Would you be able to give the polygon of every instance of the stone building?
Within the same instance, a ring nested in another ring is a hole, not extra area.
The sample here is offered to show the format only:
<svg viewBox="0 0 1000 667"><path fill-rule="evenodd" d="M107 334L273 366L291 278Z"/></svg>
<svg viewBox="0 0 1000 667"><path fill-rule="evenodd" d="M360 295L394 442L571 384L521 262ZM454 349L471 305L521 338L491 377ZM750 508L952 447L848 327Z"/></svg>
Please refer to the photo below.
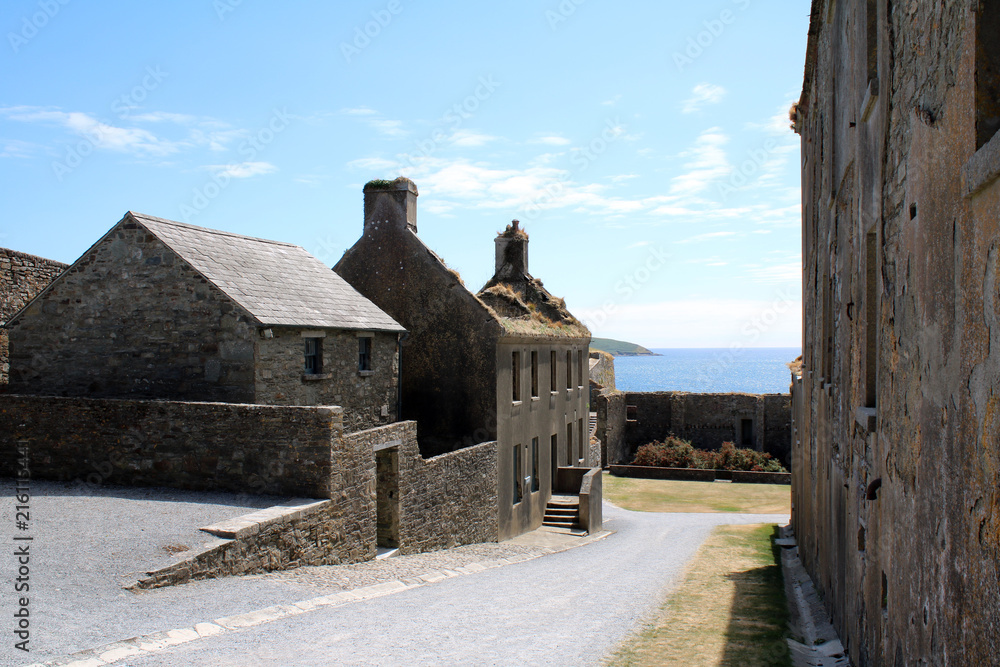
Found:
<svg viewBox="0 0 1000 667"><path fill-rule="evenodd" d="M90 397L135 398L279 405L337 405L344 408L344 427L349 432L395 422L398 414L398 338L404 329L317 259L298 246L211 230L130 212L10 321L10 393Z"/></svg>
<svg viewBox="0 0 1000 667"><path fill-rule="evenodd" d="M7 320L21 309L67 267L65 264L4 248L0 248L0 390L7 384L9 370Z"/></svg>
<svg viewBox="0 0 1000 667"><path fill-rule="evenodd" d="M411 180L400 178L393 181L372 181L364 187L364 234L336 265L334 270L407 329L401 361L402 418L417 421L420 450L427 456L453 451L484 441L498 440L500 540L540 526L551 494L560 488L559 468L584 469L601 462L591 460L587 370L590 332L528 272L528 235L514 223L495 238L495 274L477 294L467 290L460 277L417 236L417 189Z"/></svg>
<svg viewBox="0 0 1000 667"><path fill-rule="evenodd" d="M991 665L1000 653L1000 236L1000 2L908 2L813 0L803 92L791 116L802 145L804 340L803 368L793 381L793 522L801 556L820 590L855 665Z"/></svg>

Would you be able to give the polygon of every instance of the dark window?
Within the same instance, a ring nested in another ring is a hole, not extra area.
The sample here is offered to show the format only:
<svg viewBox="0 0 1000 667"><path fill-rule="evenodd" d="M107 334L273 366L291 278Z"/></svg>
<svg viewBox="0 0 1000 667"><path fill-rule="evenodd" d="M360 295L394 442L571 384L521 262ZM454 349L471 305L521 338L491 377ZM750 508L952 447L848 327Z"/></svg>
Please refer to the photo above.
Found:
<svg viewBox="0 0 1000 667"><path fill-rule="evenodd" d="M741 419L741 446L746 448L753 447L753 419Z"/></svg>
<svg viewBox="0 0 1000 667"><path fill-rule="evenodd" d="M557 353L554 351L550 351L550 392L557 392Z"/></svg>
<svg viewBox="0 0 1000 667"><path fill-rule="evenodd" d="M522 473L521 458L521 444L513 446L513 504L519 503L522 499L522 481L521 477Z"/></svg>
<svg viewBox="0 0 1000 667"><path fill-rule="evenodd" d="M572 352L567 350L566 355L566 386L568 389L572 388Z"/></svg>
<svg viewBox="0 0 1000 667"><path fill-rule="evenodd" d="M585 454L586 440L584 436L584 420L579 418L578 423L578 439L577 439L579 451L577 459L584 459L586 458Z"/></svg>
<svg viewBox="0 0 1000 667"><path fill-rule="evenodd" d="M865 281L866 285L865 298L865 397L866 407L872 408L876 407L877 393L876 383L877 373L878 325L877 315L878 309L878 249L876 233L867 233L866 238L866 270Z"/></svg>
<svg viewBox="0 0 1000 667"><path fill-rule="evenodd" d="M569 423L566 428L567 438L566 437L567 459L567 465L571 467L574 466L573 453L573 424Z"/></svg>
<svg viewBox="0 0 1000 667"><path fill-rule="evenodd" d="M538 386L538 351L531 351L531 396L536 399L539 395Z"/></svg>
<svg viewBox="0 0 1000 667"><path fill-rule="evenodd" d="M305 374L322 374L322 338L304 338L304 370Z"/></svg>
<svg viewBox="0 0 1000 667"><path fill-rule="evenodd" d="M358 339L359 343L359 352L358 371L371 371L371 355L373 338L369 337L362 337Z"/></svg>
<svg viewBox="0 0 1000 667"><path fill-rule="evenodd" d="M584 356L582 351L577 350L576 355L577 355L578 377L578 385L583 386L585 374L584 373Z"/></svg>
<svg viewBox="0 0 1000 667"><path fill-rule="evenodd" d="M867 0L866 15L866 29L867 83L877 79L878 71L878 65L877 61L878 53L878 39L877 0Z"/></svg>
<svg viewBox="0 0 1000 667"><path fill-rule="evenodd" d="M977 149L988 143L1000 127L1000 4L992 0L980 0L978 10L976 30L976 125Z"/></svg>
<svg viewBox="0 0 1000 667"><path fill-rule="evenodd" d="M512 400L516 402L521 400L520 397L520 353L516 351L512 353L512 373L511 377L512 389Z"/></svg>
<svg viewBox="0 0 1000 667"><path fill-rule="evenodd" d="M532 439L531 452L531 459L532 463L531 470L531 492L538 492L540 487L538 476L539 456L539 439L536 437Z"/></svg>
<svg viewBox="0 0 1000 667"><path fill-rule="evenodd" d="M550 462L551 484L553 491L555 488L558 465L558 439L557 434L552 434L550 444Z"/></svg>

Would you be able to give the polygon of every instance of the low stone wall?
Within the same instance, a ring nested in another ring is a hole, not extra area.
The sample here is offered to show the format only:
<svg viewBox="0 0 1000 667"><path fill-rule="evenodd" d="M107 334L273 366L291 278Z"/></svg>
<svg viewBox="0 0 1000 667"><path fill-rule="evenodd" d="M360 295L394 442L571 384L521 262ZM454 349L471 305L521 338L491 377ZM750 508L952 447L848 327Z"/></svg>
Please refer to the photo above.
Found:
<svg viewBox="0 0 1000 667"><path fill-rule="evenodd" d="M621 477L652 479L663 479L689 481L704 481L729 480L735 483L754 483L791 485L791 473L779 473L715 470L627 465L611 465L610 470L611 474Z"/></svg>
<svg viewBox="0 0 1000 667"><path fill-rule="evenodd" d="M361 528L361 525L343 522L343 509L331 500L314 501L297 500L202 529L209 540L198 548L177 555L178 560L169 566L150 573L132 587L144 589L180 584L193 580L276 571L308 565L331 565L360 562L372 559L376 554L373 521L368 523L361 532L346 530L350 526Z"/></svg>
<svg viewBox="0 0 1000 667"><path fill-rule="evenodd" d="M409 554L480 542L496 542L499 536L498 513L498 451L496 442L488 442L427 459L422 458L417 442L416 422L402 422L396 424L347 435L344 439L363 448L391 446L398 448L399 482L399 540L401 553Z"/></svg>
<svg viewBox="0 0 1000 667"><path fill-rule="evenodd" d="M199 490L224 490L249 493L341 499L359 513L363 503L354 499L358 489L366 489L374 472L370 454L353 448L350 441L341 444L342 410L338 407L285 407L256 405L0 395L0 475L13 476L18 444L28 447L33 478L57 480L93 479L96 474L100 482L136 486L159 486Z"/></svg>
<svg viewBox="0 0 1000 667"><path fill-rule="evenodd" d="M8 381L9 366L8 349L8 333L4 325L8 319L22 308L69 266L65 264L4 248L0 248L0 385L5 385Z"/></svg>
<svg viewBox="0 0 1000 667"><path fill-rule="evenodd" d="M602 506L603 496L603 474L600 467L588 470L582 479L579 491L579 509L581 525L592 535L602 530L603 518Z"/></svg>

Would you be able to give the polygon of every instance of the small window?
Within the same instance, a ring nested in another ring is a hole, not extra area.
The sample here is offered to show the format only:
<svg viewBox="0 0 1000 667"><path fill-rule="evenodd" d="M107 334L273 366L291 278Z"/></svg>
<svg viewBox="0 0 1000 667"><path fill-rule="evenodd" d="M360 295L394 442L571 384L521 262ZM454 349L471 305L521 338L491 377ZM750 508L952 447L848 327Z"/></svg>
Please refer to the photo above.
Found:
<svg viewBox="0 0 1000 667"><path fill-rule="evenodd" d="M574 467L573 452L573 423L568 423L566 429L567 466Z"/></svg>
<svg viewBox="0 0 1000 667"><path fill-rule="evenodd" d="M531 394L532 398L536 398L539 396L538 383L538 351L531 351Z"/></svg>
<svg viewBox="0 0 1000 667"><path fill-rule="evenodd" d="M976 70L975 74L976 96L976 150L987 144L1000 127L1000 3L980 0L976 21Z"/></svg>
<svg viewBox="0 0 1000 667"><path fill-rule="evenodd" d="M741 447L748 448L753 448L753 419L741 419Z"/></svg>
<svg viewBox="0 0 1000 667"><path fill-rule="evenodd" d="M512 392L512 400L516 402L521 400L520 389L520 352L514 351L512 354L512 372L511 376Z"/></svg>
<svg viewBox="0 0 1000 667"><path fill-rule="evenodd" d="M584 421L582 418L578 420L578 442L579 452L578 459L585 459L586 442L584 431Z"/></svg>
<svg viewBox="0 0 1000 667"><path fill-rule="evenodd" d="M362 337L358 339L359 343L359 350L358 371L371 371L371 355L373 338L369 337Z"/></svg>
<svg viewBox="0 0 1000 667"><path fill-rule="evenodd" d="M521 450L522 446L520 444L513 446L513 505L522 501L522 481L521 476L522 472L521 459Z"/></svg>
<svg viewBox="0 0 1000 667"><path fill-rule="evenodd" d="M566 355L566 385L567 389L571 389L573 385L572 384L572 352L567 350Z"/></svg>
<svg viewBox="0 0 1000 667"><path fill-rule="evenodd" d="M531 491L535 492L539 491L540 487L538 476L539 458L539 439L536 437L532 439L531 450Z"/></svg>
<svg viewBox="0 0 1000 667"><path fill-rule="evenodd" d="M557 392L557 353L554 351L550 351L550 392Z"/></svg>
<svg viewBox="0 0 1000 667"><path fill-rule="evenodd" d="M584 357L582 351L577 350L576 355L577 355L578 377L578 385L582 387L584 382Z"/></svg>
<svg viewBox="0 0 1000 667"><path fill-rule="evenodd" d="M304 373L310 375L322 373L322 338L304 338Z"/></svg>

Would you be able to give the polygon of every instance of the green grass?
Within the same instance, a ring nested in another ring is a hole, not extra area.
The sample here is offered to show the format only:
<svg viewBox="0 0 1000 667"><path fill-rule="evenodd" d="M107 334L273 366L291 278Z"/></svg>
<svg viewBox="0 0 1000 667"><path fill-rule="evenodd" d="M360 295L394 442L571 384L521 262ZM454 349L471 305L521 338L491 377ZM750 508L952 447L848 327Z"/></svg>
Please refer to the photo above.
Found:
<svg viewBox="0 0 1000 667"><path fill-rule="evenodd" d="M605 475L603 479L603 494L605 499L622 508L637 511L660 512L725 512L748 513L790 513L790 487L786 485L752 484L636 479Z"/></svg>
<svg viewBox="0 0 1000 667"><path fill-rule="evenodd" d="M667 600L650 623L640 632L624 642L607 663L615 667L690 666L725 667L767 666L786 667L792 665L786 642L788 616L780 567L777 563L777 549L771 540L778 530L773 524L718 527L700 549L686 572L683 583Z"/></svg>

